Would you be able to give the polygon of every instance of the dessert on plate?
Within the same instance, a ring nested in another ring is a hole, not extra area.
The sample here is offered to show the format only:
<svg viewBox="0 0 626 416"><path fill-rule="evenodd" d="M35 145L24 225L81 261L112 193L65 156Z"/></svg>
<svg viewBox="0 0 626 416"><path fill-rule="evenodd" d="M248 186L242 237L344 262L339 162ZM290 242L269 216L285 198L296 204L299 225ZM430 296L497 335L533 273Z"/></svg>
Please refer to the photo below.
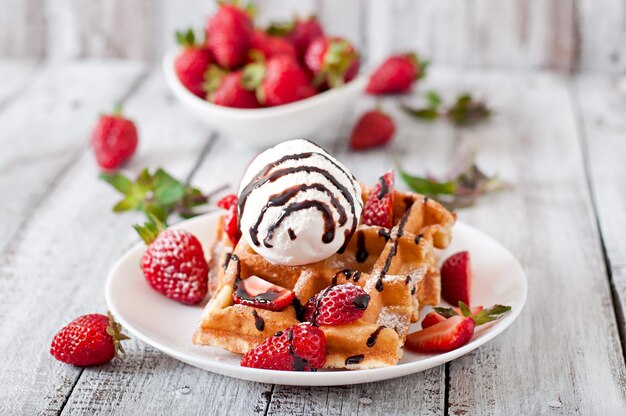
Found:
<svg viewBox="0 0 626 416"><path fill-rule="evenodd" d="M392 171L384 174L374 186L361 185L342 164L318 146L306 140L291 140L266 150L253 161L245 173L237 196L226 198L220 205L227 210L218 224L211 250L209 285L211 296L193 338L194 344L220 347L236 353L246 354L241 365L261 368L311 370L319 368L362 369L395 365L402 356L409 325L418 321L421 309L426 305L437 306L440 301L440 279L436 249L447 248L456 217L437 202L420 195L396 190Z"/></svg>

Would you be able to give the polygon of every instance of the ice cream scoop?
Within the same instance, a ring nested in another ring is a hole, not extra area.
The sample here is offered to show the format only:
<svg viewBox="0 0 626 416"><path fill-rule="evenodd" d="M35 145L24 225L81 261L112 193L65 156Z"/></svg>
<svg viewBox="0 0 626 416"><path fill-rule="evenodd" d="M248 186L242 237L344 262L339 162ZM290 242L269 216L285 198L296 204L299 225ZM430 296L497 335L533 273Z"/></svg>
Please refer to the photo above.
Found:
<svg viewBox="0 0 626 416"><path fill-rule="evenodd" d="M357 227L362 208L361 189L353 175L338 161L318 146L306 140L292 140L284 142L265 151L254 159L245 173L240 186L238 204L240 227L243 236L253 249L272 263L284 265L299 265L311 263L327 258L336 252L343 250Z"/></svg>

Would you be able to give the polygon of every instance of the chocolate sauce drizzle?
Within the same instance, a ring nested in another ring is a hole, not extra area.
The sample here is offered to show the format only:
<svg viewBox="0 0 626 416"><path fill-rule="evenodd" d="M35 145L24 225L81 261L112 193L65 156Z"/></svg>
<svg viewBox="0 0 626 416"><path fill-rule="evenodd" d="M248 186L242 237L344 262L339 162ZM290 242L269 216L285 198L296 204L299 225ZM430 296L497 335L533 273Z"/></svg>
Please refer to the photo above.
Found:
<svg viewBox="0 0 626 416"><path fill-rule="evenodd" d="M423 239L423 234L420 234L415 237L415 242L418 246L420 244L422 237Z"/></svg>
<svg viewBox="0 0 626 416"><path fill-rule="evenodd" d="M366 248L365 241L365 235L362 229L357 234L357 243L356 260L358 263L362 263L366 261L369 255Z"/></svg>
<svg viewBox="0 0 626 416"><path fill-rule="evenodd" d="M378 236L381 237L383 237L387 242L391 237L391 236L389 232L381 228L381 229L378 230Z"/></svg>
<svg viewBox="0 0 626 416"><path fill-rule="evenodd" d="M357 364L363 361L364 359L364 355L362 354L357 355L349 356L345 361L345 365L356 364Z"/></svg>
<svg viewBox="0 0 626 416"><path fill-rule="evenodd" d="M404 233L404 228L407 222L410 215L411 210L407 210L401 219L400 223L399 224L397 233L397 237L401 237Z"/></svg>
<svg viewBox="0 0 626 416"><path fill-rule="evenodd" d="M272 225L268 229L267 234L263 241L264 245L269 248L273 247L270 243L275 231L280 225L291 213L311 208L315 208L321 212L324 220L324 232L322 236L322 242L327 244L333 241L335 233L335 222L328 205L323 202L314 200L304 200L306 201L292 203L284 209L280 215Z"/></svg>
<svg viewBox="0 0 626 416"><path fill-rule="evenodd" d="M380 293L384 289L383 280L384 276L386 275L390 268L393 257L396 255L398 246L398 241L396 240L391 248L384 265L381 271L378 279L376 283L375 287Z"/></svg>
<svg viewBox="0 0 626 416"><path fill-rule="evenodd" d="M294 241L297 237L293 229L291 228L289 228L288 231L288 235L290 239L290 240Z"/></svg>
<svg viewBox="0 0 626 416"><path fill-rule="evenodd" d="M288 351L289 355L293 358L293 365L295 371L304 371L308 369L313 372L318 371L311 366L309 362L305 359L296 354L293 348L293 328L289 328L287 336L289 341L289 346Z"/></svg>
<svg viewBox="0 0 626 416"><path fill-rule="evenodd" d="M362 294L358 296L353 300L353 304L357 310L365 310L367 307L369 303L370 299L370 295L368 294Z"/></svg>
<svg viewBox="0 0 626 416"><path fill-rule="evenodd" d="M222 263L222 267L225 271L226 270L231 259L232 253L228 252L227 252L225 256L225 259L223 265Z"/></svg>
<svg viewBox="0 0 626 416"><path fill-rule="evenodd" d="M378 196L378 199L381 199L389 192L389 188L384 178L384 176L382 176L379 178L380 186L380 190L377 196Z"/></svg>
<svg viewBox="0 0 626 416"><path fill-rule="evenodd" d="M376 344L377 338L379 334L386 326L382 325L381 325L369 336L366 342L366 345L371 348L372 347Z"/></svg>
<svg viewBox="0 0 626 416"><path fill-rule="evenodd" d="M259 315L257 311L253 309L252 314L254 316L255 322L255 326L258 331L263 331L265 327L265 323L263 318Z"/></svg>

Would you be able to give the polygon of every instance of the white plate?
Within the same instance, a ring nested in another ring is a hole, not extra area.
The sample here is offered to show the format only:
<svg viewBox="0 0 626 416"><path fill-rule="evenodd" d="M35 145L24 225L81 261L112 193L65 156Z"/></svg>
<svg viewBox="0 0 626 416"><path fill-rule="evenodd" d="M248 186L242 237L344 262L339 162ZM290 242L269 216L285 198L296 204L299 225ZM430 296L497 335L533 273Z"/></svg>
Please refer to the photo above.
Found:
<svg viewBox="0 0 626 416"><path fill-rule="evenodd" d="M510 252L490 237L463 223L457 223L454 227L452 245L441 254L442 259L457 251L467 250L471 253L473 278L472 304L488 306L498 303L512 306L512 311L498 322L479 327L470 343L456 350L442 354L416 354L405 350L403 358L397 366L384 368L354 371L319 371L315 373L265 370L242 367L238 364L241 357L219 348L195 346L190 340L199 320L204 306L185 306L169 299L155 291L146 283L139 265L145 246L140 243L127 252L116 264L108 277L106 285L106 301L111 311L127 331L136 337L169 355L194 366L223 375L259 382L293 385L324 386L365 383L398 377L422 371L449 361L468 353L495 337L511 325L520 313L526 300L527 286L525 274L517 261ZM213 235L217 214L208 214L176 225L198 236L207 252L207 245ZM420 328L418 323L412 330Z"/></svg>

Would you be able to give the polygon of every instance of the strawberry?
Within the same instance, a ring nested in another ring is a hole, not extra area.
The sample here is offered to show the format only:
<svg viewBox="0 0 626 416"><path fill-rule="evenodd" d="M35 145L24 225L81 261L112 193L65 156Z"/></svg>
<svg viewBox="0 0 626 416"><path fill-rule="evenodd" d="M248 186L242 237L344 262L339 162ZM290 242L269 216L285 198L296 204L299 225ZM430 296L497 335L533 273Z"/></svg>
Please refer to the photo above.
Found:
<svg viewBox="0 0 626 416"><path fill-rule="evenodd" d="M378 67L370 77L366 90L367 93L376 95L381 94L385 94L404 93L410 91L413 82L424 75L425 63L419 61L416 54L412 53L401 55L395 55L388 58Z"/></svg>
<svg viewBox="0 0 626 416"><path fill-rule="evenodd" d="M54 337L51 344L50 352L57 360L78 366L89 366L101 364L108 362L115 357L117 351L125 352L119 342L129 338L120 332L122 327L115 322L111 314L107 316L99 314L89 314L78 317L60 330Z"/></svg>
<svg viewBox="0 0 626 416"><path fill-rule="evenodd" d="M369 196L363 207L362 216L361 220L363 224L384 227L390 229L393 225L393 206L394 172L389 171L381 177Z"/></svg>
<svg viewBox="0 0 626 416"><path fill-rule="evenodd" d="M320 293L312 297L307 303L304 308L304 320L310 322L314 325L339 325L349 323L361 318L369 303L370 297L362 288L351 283L348 283L329 287Z"/></svg>
<svg viewBox="0 0 626 416"><path fill-rule="evenodd" d="M395 125L391 117L379 110L375 109L363 114L353 129L350 138L350 147L355 150L363 150L384 145L392 139L395 132Z"/></svg>
<svg viewBox="0 0 626 416"><path fill-rule="evenodd" d="M273 284L257 276L253 275L243 279L238 278L235 282L234 286L233 299L235 303L250 306L257 308L274 311L278 311L283 309L287 306L291 304L295 297L294 292L282 287Z"/></svg>
<svg viewBox="0 0 626 416"><path fill-rule="evenodd" d="M121 106L117 105L112 114L101 115L99 120L95 128L92 133L91 141L97 162L101 168L108 170L113 170L119 167L133 155L136 149L138 141L138 135L136 127L133 122L122 115Z"/></svg>
<svg viewBox="0 0 626 416"><path fill-rule="evenodd" d="M446 320L447 318L441 315L434 311L430 311L432 312L427 313L421 323L422 329L425 329L438 323Z"/></svg>
<svg viewBox="0 0 626 416"><path fill-rule="evenodd" d="M431 353L448 352L464 345L470 340L474 333L475 323L471 317L457 315L429 327L407 335L405 346L410 350L421 353Z"/></svg>
<svg viewBox="0 0 626 416"><path fill-rule="evenodd" d="M472 277L469 253L466 251L454 254L446 259L441 268L441 293L443 298L450 304L455 305L461 301L469 305L471 296L471 283Z"/></svg>
<svg viewBox="0 0 626 416"><path fill-rule="evenodd" d="M241 236L241 232L238 225L237 206L237 202L238 198L235 194L231 194L224 197L217 202L217 206L228 211L223 217L223 221L224 229L234 247L237 244Z"/></svg>
<svg viewBox="0 0 626 416"><path fill-rule="evenodd" d="M252 40L252 49L258 51L265 60L269 59L274 56L285 54L297 59L296 51L293 44L286 39L276 36L271 36L261 30L255 30Z"/></svg>
<svg viewBox="0 0 626 416"><path fill-rule="evenodd" d="M289 103L311 97L316 93L307 76L292 56L282 54L271 58L265 63L255 63L247 65L244 71L244 87L251 90L255 90L260 103L266 106L275 106Z"/></svg>
<svg viewBox="0 0 626 416"><path fill-rule="evenodd" d="M201 244L196 237L184 230L163 230L164 225L151 215L151 221L143 226L135 226L136 230L148 246L142 257L141 266L147 282L156 290L169 298L185 304L196 304L202 301L207 294L208 284L208 267Z"/></svg>
<svg viewBox="0 0 626 416"><path fill-rule="evenodd" d="M244 88L242 82L243 71L238 71L227 73L215 65L211 65L206 73L207 80L204 85L207 95L208 100L215 104L229 107L242 108L256 108L260 107L256 97L255 93Z"/></svg>
<svg viewBox="0 0 626 416"><path fill-rule="evenodd" d="M252 44L252 38L254 30L252 21L247 11L231 4L221 3L219 9L209 20L206 28L207 46L211 51L217 63L223 68L232 69L239 67L245 64L248 58L248 52Z"/></svg>
<svg viewBox="0 0 626 416"><path fill-rule="evenodd" d="M463 313L459 307L455 307L453 308L435 308L424 317L421 324L423 329L445 320L452 316L459 315L463 315ZM483 306L478 306L470 308L470 316L474 316L483 310Z"/></svg>
<svg viewBox="0 0 626 416"><path fill-rule="evenodd" d="M304 60L306 67L311 71L314 76L314 84L325 89L326 86L333 88L341 85L353 79L358 72L360 63L359 55L351 44L345 39L334 37L318 37L310 43L305 55Z"/></svg>
<svg viewBox="0 0 626 416"><path fill-rule="evenodd" d="M291 24L289 29L285 36L294 46L297 53L298 59L303 60L309 45L316 39L324 36L324 32L318 20L313 16L302 19L297 19Z"/></svg>
<svg viewBox="0 0 626 416"><path fill-rule="evenodd" d="M203 47L199 46L196 42L193 30L190 29L186 32L177 32L176 37L177 41L183 48L182 52L177 56L174 62L174 66L176 74L183 86L195 95L204 99L205 93L203 86L205 72L212 60L210 51Z"/></svg>
<svg viewBox="0 0 626 416"><path fill-rule="evenodd" d="M315 371L326 363L326 339L323 331L309 323L302 323L278 332L253 349L249 350L241 360L241 366L247 367L288 371Z"/></svg>

